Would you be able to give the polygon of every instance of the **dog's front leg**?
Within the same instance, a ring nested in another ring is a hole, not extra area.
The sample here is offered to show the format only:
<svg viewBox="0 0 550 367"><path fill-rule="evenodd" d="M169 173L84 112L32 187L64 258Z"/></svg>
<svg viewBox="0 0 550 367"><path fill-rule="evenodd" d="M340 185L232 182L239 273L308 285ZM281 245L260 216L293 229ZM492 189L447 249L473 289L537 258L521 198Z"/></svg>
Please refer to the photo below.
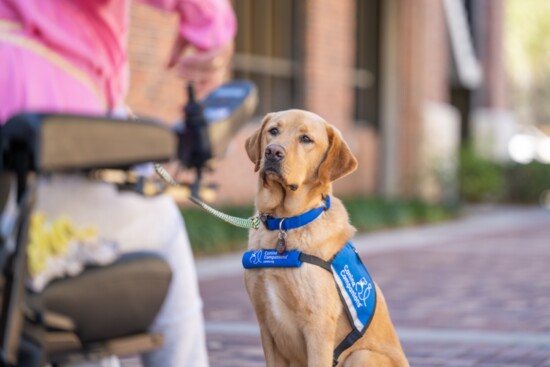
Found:
<svg viewBox="0 0 550 367"><path fill-rule="evenodd" d="M306 330L306 336L307 356L308 360L307 367L331 367L333 360L333 354L334 336L335 332L333 323L328 323L325 325L316 325L309 330Z"/></svg>
<svg viewBox="0 0 550 367"><path fill-rule="evenodd" d="M289 363L281 354L276 346L272 337L264 328L260 326L260 330L262 345L264 353L266 360L266 367L289 367Z"/></svg>

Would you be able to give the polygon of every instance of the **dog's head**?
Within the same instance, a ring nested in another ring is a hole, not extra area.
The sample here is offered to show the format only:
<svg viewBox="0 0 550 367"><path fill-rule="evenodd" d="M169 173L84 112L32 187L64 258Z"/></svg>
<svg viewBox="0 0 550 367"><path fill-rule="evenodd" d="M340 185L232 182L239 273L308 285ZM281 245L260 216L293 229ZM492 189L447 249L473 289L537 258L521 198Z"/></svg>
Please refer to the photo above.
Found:
<svg viewBox="0 0 550 367"><path fill-rule="evenodd" d="M249 157L255 165L255 171L259 173L265 185L272 182L277 183L286 191L298 191L303 186L308 186L310 190L314 186L323 187L328 185L333 181L350 173L356 169L357 161L344 141L339 131L316 114L300 110L290 110L268 114L264 119L259 129L246 140L246 149Z"/></svg>

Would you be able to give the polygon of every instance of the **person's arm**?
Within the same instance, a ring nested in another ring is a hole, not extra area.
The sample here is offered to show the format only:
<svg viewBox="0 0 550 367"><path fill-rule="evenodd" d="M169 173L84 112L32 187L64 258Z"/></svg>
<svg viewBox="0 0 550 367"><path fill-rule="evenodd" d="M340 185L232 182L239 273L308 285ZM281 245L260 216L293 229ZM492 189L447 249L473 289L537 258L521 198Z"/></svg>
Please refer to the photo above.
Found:
<svg viewBox="0 0 550 367"><path fill-rule="evenodd" d="M194 81L200 95L204 94L221 84L228 64L233 53L233 39L236 33L236 18L232 6L228 0L140 0L143 2L161 9L179 13L180 17L179 31L167 66L173 67L180 76L186 79Z"/></svg>

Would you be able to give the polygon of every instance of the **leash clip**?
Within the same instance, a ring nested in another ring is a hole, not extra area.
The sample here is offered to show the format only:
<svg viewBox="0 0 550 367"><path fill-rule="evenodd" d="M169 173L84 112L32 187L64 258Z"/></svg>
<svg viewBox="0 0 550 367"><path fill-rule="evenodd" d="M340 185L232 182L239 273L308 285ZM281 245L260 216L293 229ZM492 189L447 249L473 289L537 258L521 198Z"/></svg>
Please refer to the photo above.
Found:
<svg viewBox="0 0 550 367"><path fill-rule="evenodd" d="M277 244L276 249L278 254L281 255L286 251L286 245L287 231L281 228L284 221L287 218L282 218L279 224L279 231Z"/></svg>
<svg viewBox="0 0 550 367"><path fill-rule="evenodd" d="M260 225L261 225L262 221L261 217L257 216L254 216L249 218L252 224L252 228L256 230L259 229Z"/></svg>

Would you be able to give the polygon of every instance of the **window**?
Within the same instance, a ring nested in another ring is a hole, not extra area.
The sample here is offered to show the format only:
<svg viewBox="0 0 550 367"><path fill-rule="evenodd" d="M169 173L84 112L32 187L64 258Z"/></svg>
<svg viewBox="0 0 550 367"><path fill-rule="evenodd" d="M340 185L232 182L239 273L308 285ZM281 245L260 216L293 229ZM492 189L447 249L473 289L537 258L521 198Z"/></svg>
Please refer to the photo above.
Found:
<svg viewBox="0 0 550 367"><path fill-rule="evenodd" d="M238 20L239 30L236 39L236 48L233 60L233 74L235 79L249 79L256 83L259 93L258 115L263 115L269 112L296 107L300 104L299 97L299 57L298 53L301 33L297 26L300 15L300 1L288 0L234 0L234 5Z"/></svg>
<svg viewBox="0 0 550 367"><path fill-rule="evenodd" d="M381 72L380 67L381 13L381 0L356 0L356 46L355 67L354 74L352 79L354 88L355 102L354 118L358 124L377 127L379 123L380 81Z"/></svg>

